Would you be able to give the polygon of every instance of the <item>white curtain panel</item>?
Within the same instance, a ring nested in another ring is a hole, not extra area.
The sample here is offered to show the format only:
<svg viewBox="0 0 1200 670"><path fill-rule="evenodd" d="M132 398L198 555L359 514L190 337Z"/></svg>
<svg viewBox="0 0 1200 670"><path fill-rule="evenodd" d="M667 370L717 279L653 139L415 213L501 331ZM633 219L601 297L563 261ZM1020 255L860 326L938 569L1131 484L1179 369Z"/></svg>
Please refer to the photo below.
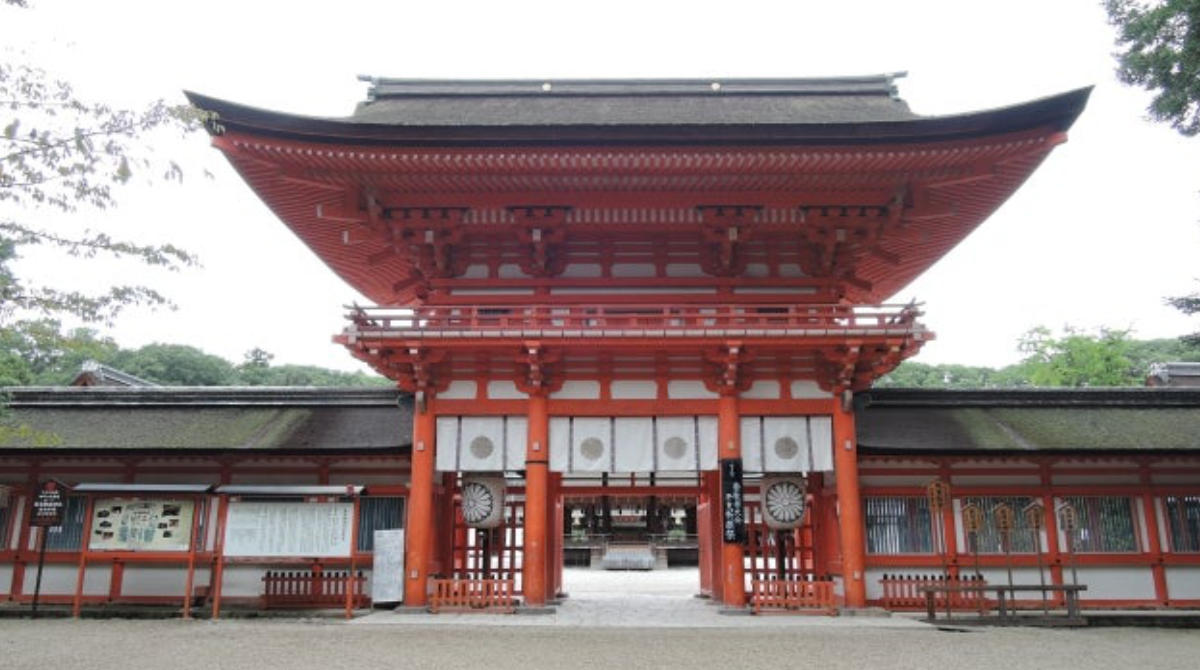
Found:
<svg viewBox="0 0 1200 670"><path fill-rule="evenodd" d="M700 469L705 470L715 470L717 466L717 416L699 416L697 420L699 439L699 451Z"/></svg>
<svg viewBox="0 0 1200 670"><path fill-rule="evenodd" d="M654 420L649 417L638 417L634 418L615 418L614 423L614 472L647 472L655 470L654 435Z"/></svg>
<svg viewBox="0 0 1200 670"><path fill-rule="evenodd" d="M813 416L808 418L811 438L812 471L834 471L832 418L828 416Z"/></svg>
<svg viewBox="0 0 1200 670"><path fill-rule="evenodd" d="M763 451L762 436L762 417L741 417L740 424L741 449L744 472L762 472L763 462L762 455Z"/></svg>
<svg viewBox="0 0 1200 670"><path fill-rule="evenodd" d="M696 417L689 416L685 417L660 417L656 419L656 436L655 452L658 471L695 471L698 466L697 424Z"/></svg>
<svg viewBox="0 0 1200 670"><path fill-rule="evenodd" d="M569 468L571 446L570 439L570 419L566 417L550 417L549 422L550 462L550 470L557 472L568 472Z"/></svg>
<svg viewBox="0 0 1200 670"><path fill-rule="evenodd" d="M441 416L436 419L436 450L435 469L440 472L453 472L457 470L459 416Z"/></svg>
<svg viewBox="0 0 1200 670"><path fill-rule="evenodd" d="M570 472L602 472L611 471L613 466L612 441L612 420L607 417L576 417L571 420L571 435Z"/></svg>
<svg viewBox="0 0 1200 670"><path fill-rule="evenodd" d="M504 417L496 416L463 416L461 420L459 431L459 472L496 472L504 470L505 434Z"/></svg>
<svg viewBox="0 0 1200 670"><path fill-rule="evenodd" d="M528 422L526 416L507 416L505 423L506 440L505 461L505 470L521 470L525 469L527 442L527 434ZM547 444L542 444L540 448L544 451L551 447Z"/></svg>
<svg viewBox="0 0 1200 670"><path fill-rule="evenodd" d="M802 416L763 417L763 472L790 472L807 473L811 468L810 450L807 418Z"/></svg>

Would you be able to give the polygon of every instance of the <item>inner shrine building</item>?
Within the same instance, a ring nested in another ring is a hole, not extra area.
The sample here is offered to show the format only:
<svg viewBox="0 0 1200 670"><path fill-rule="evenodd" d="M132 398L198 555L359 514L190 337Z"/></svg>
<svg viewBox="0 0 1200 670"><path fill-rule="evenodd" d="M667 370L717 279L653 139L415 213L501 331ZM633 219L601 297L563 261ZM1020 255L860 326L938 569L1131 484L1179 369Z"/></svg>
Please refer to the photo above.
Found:
<svg viewBox="0 0 1200 670"><path fill-rule="evenodd" d="M897 94L895 75L810 79L491 81L370 80L370 94L348 118L317 118L265 111L194 94L189 99L206 112L214 144L276 215L339 276L378 306L355 308L337 341L414 397L411 468L408 482L404 590L407 605L425 605L434 579L469 578L480 562L463 552L480 549L531 607L551 602L561 590L563 545L576 508L590 516L600 500L687 501L698 542L701 593L739 608L772 578L827 585L847 608L867 605L866 550L853 398L935 336L921 321L919 306L885 303L968 235L1011 195L1065 137L1089 97L1087 88L1000 109L938 118L916 115ZM516 532L476 534L489 526Z"/></svg>

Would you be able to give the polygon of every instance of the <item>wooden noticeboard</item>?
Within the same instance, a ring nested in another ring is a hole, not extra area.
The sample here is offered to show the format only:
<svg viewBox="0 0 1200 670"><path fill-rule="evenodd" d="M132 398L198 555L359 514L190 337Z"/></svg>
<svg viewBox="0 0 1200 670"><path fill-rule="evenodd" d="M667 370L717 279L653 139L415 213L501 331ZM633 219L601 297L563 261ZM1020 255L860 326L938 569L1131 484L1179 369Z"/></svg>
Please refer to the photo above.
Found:
<svg viewBox="0 0 1200 670"><path fill-rule="evenodd" d="M231 502L228 507L224 548L224 555L233 557L350 557L354 504L350 503L331 502L327 503L281 502Z"/></svg>

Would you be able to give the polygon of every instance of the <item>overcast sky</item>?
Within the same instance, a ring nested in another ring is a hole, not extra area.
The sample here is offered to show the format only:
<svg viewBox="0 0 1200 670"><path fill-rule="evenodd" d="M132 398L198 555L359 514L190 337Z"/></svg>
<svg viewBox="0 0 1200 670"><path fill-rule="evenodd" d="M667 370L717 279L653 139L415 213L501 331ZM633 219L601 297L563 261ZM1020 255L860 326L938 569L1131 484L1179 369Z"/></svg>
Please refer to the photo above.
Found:
<svg viewBox="0 0 1200 670"><path fill-rule="evenodd" d="M899 83L901 95L918 114L948 114L1002 106L1093 84L1090 104L1063 144L1009 202L935 266L894 298L925 302L927 323L938 335L917 360L1003 366L1018 359L1016 340L1033 325L1133 328L1137 337L1171 337L1200 326L1163 304L1163 297L1195 290L1200 246L1200 139L1188 140L1143 118L1148 94L1120 85L1113 76L1113 36L1097 0L774 2L564 2L232 2L57 2L32 0L33 10L0 9L0 43L16 45L31 60L72 80L83 94L130 105L161 97L182 103L182 88L280 111L319 115L347 115L366 91L355 75L446 78L702 77L785 77L909 72ZM177 311L129 312L109 332L126 347L157 341L192 344L236 361L256 345L276 354L276 361L357 369L357 363L329 340L341 328L342 304L364 300L340 281L265 208L202 135L156 138L155 153L179 157L190 169L183 185L134 186L120 193L121 208L86 221L142 240L172 241L200 255L204 268L166 275L128 264L66 262L52 255L29 252L20 272L65 286L88 287L111 281L148 281L175 300Z"/></svg>

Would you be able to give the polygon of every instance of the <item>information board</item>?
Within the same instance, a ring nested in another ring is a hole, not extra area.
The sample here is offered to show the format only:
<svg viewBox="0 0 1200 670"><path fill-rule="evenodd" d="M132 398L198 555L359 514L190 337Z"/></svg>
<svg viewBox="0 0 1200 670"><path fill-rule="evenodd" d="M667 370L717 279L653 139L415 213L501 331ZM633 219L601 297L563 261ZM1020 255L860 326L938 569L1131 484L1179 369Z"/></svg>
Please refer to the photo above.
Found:
<svg viewBox="0 0 1200 670"><path fill-rule="evenodd" d="M33 502L33 513L30 519L30 525L37 527L56 527L62 525L65 503L62 490L57 483L52 481L43 483L37 493Z"/></svg>
<svg viewBox="0 0 1200 670"><path fill-rule="evenodd" d="M235 557L346 557L350 556L353 513L353 503L251 502L231 502L228 507L224 544L224 555Z"/></svg>
<svg viewBox="0 0 1200 670"><path fill-rule="evenodd" d="M110 498L95 500L93 507L89 548L93 550L150 551L187 551L190 547L195 501L160 499L147 500Z"/></svg>
<svg viewBox="0 0 1200 670"><path fill-rule="evenodd" d="M373 603L398 603L403 601L404 587L404 556L405 546L403 529L374 531L374 544L371 580L371 598Z"/></svg>
<svg viewBox="0 0 1200 670"><path fill-rule="evenodd" d="M721 459L720 464L721 468L722 512L723 539L725 543L743 543L746 539L746 532L743 485L743 471L741 459Z"/></svg>

